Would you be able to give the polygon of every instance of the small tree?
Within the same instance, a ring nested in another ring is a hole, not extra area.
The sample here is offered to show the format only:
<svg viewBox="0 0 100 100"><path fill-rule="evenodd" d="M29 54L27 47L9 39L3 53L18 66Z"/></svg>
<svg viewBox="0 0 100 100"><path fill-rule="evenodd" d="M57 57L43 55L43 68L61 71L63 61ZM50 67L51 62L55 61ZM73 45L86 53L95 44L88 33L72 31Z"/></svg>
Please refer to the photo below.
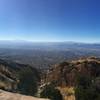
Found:
<svg viewBox="0 0 100 100"><path fill-rule="evenodd" d="M93 79L88 76L78 76L77 85L76 89L75 90L75 94L76 100L100 100L100 92L98 91L97 90L96 85L95 87L94 82L92 82Z"/></svg>
<svg viewBox="0 0 100 100"><path fill-rule="evenodd" d="M51 83L50 85L46 85L40 95L42 98L48 98L52 100L63 100L63 98L59 90L55 88Z"/></svg>

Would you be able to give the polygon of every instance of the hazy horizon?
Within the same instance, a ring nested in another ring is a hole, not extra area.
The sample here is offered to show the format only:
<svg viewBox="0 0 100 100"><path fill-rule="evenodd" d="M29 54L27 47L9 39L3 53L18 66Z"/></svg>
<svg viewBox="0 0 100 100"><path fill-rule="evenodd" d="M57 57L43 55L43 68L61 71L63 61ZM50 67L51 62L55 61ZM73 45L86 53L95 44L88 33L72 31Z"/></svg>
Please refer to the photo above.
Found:
<svg viewBox="0 0 100 100"><path fill-rule="evenodd" d="M12 43L53 43L51 44L56 43L61 43L72 44L76 43L76 44L80 43L78 44L100 44L100 42L87 42L73 41L39 41L25 40L17 40L11 39L13 40L0 40L0 43L9 43L7 44Z"/></svg>
<svg viewBox="0 0 100 100"><path fill-rule="evenodd" d="M22 43L20 42L25 43L75 43L88 44L100 44L100 42L92 42L88 41L90 42L86 42L74 41L38 41L26 40L17 40L11 39L13 40L0 40L0 42L4 43L2 42L6 42L10 43L8 42L17 43Z"/></svg>

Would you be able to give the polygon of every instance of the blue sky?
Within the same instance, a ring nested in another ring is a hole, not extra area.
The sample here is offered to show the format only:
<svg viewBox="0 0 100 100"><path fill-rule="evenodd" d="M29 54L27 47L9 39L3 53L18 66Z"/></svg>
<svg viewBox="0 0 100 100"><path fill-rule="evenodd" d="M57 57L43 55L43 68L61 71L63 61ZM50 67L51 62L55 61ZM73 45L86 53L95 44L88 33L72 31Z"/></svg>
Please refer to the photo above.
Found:
<svg viewBox="0 0 100 100"><path fill-rule="evenodd" d="M66 41L86 42L100 42L100 1L98 0L0 0L0 40L20 40L41 41Z"/></svg>

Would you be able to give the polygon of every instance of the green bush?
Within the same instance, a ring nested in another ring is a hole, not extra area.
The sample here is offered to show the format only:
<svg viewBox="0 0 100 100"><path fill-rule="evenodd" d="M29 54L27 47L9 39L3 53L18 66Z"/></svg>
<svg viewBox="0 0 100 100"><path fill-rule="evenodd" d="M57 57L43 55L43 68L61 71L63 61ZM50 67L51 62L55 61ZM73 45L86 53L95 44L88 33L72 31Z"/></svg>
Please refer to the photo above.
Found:
<svg viewBox="0 0 100 100"><path fill-rule="evenodd" d="M31 69L29 68L28 68L21 70L18 74L19 82L18 87L18 91L19 89L20 93L27 95L29 95L34 96L37 91L37 87L38 87L37 83L37 79L35 75Z"/></svg>
<svg viewBox="0 0 100 100"><path fill-rule="evenodd" d="M95 84L94 86L95 82L93 82L93 79L87 76L78 76L77 85L76 89L75 90L75 94L76 100L100 100L100 92L98 92L96 87Z"/></svg>
<svg viewBox="0 0 100 100"><path fill-rule="evenodd" d="M40 95L42 98L48 98L52 100L63 100L63 98L59 90L54 87L54 86L50 84L51 85L46 85Z"/></svg>

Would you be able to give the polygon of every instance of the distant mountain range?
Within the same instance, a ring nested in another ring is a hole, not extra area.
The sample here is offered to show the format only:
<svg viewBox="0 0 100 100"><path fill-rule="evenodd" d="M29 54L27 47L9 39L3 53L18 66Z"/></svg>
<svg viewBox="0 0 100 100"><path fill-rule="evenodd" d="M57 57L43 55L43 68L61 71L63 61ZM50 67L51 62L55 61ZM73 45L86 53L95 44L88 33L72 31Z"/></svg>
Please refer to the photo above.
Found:
<svg viewBox="0 0 100 100"><path fill-rule="evenodd" d="M21 49L45 49L49 50L47 49L53 50L51 49L62 50L76 48L83 49L81 48L95 49L100 49L100 43L85 43L71 42L36 42L26 41L18 40L20 41L14 40L16 41L11 40L13 41L8 40L7 42L7 40L3 41L4 40L0 41L0 48L6 48Z"/></svg>

